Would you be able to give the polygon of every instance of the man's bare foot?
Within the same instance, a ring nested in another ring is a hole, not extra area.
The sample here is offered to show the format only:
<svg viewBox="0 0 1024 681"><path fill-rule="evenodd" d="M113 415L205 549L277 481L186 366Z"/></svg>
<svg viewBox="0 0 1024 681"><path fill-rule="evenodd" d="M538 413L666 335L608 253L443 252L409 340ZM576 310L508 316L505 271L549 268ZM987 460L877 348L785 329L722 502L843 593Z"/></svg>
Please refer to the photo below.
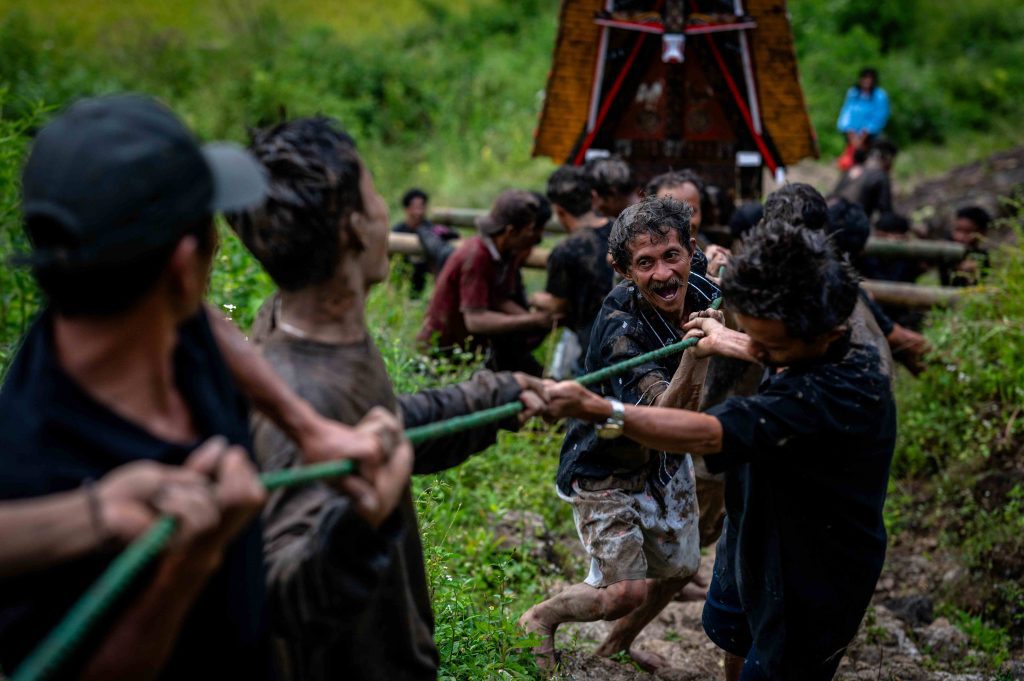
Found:
<svg viewBox="0 0 1024 681"><path fill-rule="evenodd" d="M527 633L537 635L543 638L542 643L532 649L538 669L549 673L554 671L557 664L555 644L555 633L558 625L549 626L537 613L538 606L533 606L522 615L518 622L519 626Z"/></svg>
<svg viewBox="0 0 1024 681"><path fill-rule="evenodd" d="M635 647L631 647L626 653L641 669L649 673L656 673L663 670L669 666L668 661L662 655ZM611 658L623 650L619 649L612 651L603 645L594 652L599 656Z"/></svg>

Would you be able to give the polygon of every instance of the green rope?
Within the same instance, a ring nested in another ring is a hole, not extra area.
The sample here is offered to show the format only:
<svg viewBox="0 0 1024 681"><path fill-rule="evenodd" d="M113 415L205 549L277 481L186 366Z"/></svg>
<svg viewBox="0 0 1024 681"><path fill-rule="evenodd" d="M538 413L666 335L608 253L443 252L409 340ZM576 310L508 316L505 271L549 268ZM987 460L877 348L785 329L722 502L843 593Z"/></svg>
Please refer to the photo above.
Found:
<svg viewBox="0 0 1024 681"><path fill-rule="evenodd" d="M75 604L64 618L33 651L15 671L11 681L43 679L55 674L64 660L75 650L95 622L134 581L143 568L161 552L174 533L177 522L173 516L164 516L113 560L107 569Z"/></svg>
<svg viewBox="0 0 1024 681"><path fill-rule="evenodd" d="M37 681L52 676L66 659L81 643L92 626L110 608L144 568L160 553L173 536L177 520L165 515L123 551L92 586L72 607L66 616L28 656L11 677L11 681ZM408 429L405 434L413 445L502 421L521 412L525 407L518 401L443 421ZM351 461L341 460L267 472L259 477L267 490L293 486L348 474L355 468ZM697 343L698 339L685 339L659 349L579 377L575 380L584 386L599 383L637 366L681 352ZM710 307L717 310L723 299L717 298Z"/></svg>

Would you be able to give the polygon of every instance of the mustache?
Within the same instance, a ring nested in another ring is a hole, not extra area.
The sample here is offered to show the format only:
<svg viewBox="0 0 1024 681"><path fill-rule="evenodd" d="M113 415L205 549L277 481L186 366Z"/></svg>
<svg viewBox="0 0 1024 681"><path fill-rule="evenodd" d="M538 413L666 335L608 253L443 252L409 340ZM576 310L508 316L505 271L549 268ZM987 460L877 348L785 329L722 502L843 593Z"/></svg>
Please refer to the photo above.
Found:
<svg viewBox="0 0 1024 681"><path fill-rule="evenodd" d="M663 282L651 282L648 288L652 291L659 291L665 289L683 287L683 282L680 277L675 276L668 280Z"/></svg>

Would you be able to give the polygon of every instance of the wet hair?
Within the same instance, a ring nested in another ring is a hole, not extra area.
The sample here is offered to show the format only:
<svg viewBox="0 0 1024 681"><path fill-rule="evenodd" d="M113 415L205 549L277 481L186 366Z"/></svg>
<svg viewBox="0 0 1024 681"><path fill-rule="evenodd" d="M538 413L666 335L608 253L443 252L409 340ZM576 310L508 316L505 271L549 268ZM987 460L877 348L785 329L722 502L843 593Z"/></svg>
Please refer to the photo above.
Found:
<svg viewBox="0 0 1024 681"><path fill-rule="evenodd" d="M769 220L761 223L747 234L742 252L733 259L723 278L721 291L730 308L750 317L781 321L790 337L812 342L844 323L853 311L858 295L858 275L845 259L838 257L828 236L822 231L814 231L777 220Z"/></svg>
<svg viewBox="0 0 1024 681"><path fill-rule="evenodd" d="M956 217L968 220L976 225L980 233L986 233L992 219L989 213L979 206L974 205L961 208L956 212Z"/></svg>
<svg viewBox="0 0 1024 681"><path fill-rule="evenodd" d="M424 203L429 203L429 197L426 192L418 188L411 188L403 194L401 201L402 208L408 208L415 199L422 199Z"/></svg>
<svg viewBox="0 0 1024 681"><path fill-rule="evenodd" d="M647 183L645 190L646 196L656 196L659 191L667 187L676 187L688 183L693 185L697 190L699 195L702 199L705 195L705 187L703 182L699 175L693 171L688 169L666 172L655 177Z"/></svg>
<svg viewBox="0 0 1024 681"><path fill-rule="evenodd" d="M228 222L282 290L297 290L326 280L335 272L342 250L341 227L348 227L350 214L363 209L360 181L362 167L353 139L329 118L318 116L284 122L268 128L251 131L251 151L267 170L269 182L268 198L263 206L228 216ZM349 235L356 248L362 247L353 233Z"/></svg>
<svg viewBox="0 0 1024 681"><path fill-rule="evenodd" d="M590 211L592 207L591 192L590 184L582 168L575 166L563 165L554 172L548 179L546 190L547 198L554 204L562 208L574 217L579 217Z"/></svg>
<svg viewBox="0 0 1024 681"><path fill-rule="evenodd" d="M828 219L828 207L823 195L807 183L790 183L768 195L763 208L763 221L781 221L796 226L802 226L812 230L820 230L825 227Z"/></svg>
<svg viewBox="0 0 1024 681"><path fill-rule="evenodd" d="M910 229L910 224L907 218L901 215L894 213L886 213L880 216L876 224L876 228L878 231L895 234L906 234Z"/></svg>
<svg viewBox="0 0 1024 681"><path fill-rule="evenodd" d="M828 209L828 223L826 229L838 251L848 256L853 257L861 254L864 249L870 234L870 222L864 210L860 205L839 197Z"/></svg>
<svg viewBox="0 0 1024 681"><path fill-rule="evenodd" d="M643 200L626 208L614 222L609 238L609 251L616 265L624 272L628 271L632 263L631 245L634 239L642 235L648 235L653 243L665 242L673 229L677 234L677 238L687 252L692 252L690 241L690 221L693 212L689 205L671 198L660 199L655 197L648 197Z"/></svg>
<svg viewBox="0 0 1024 681"><path fill-rule="evenodd" d="M612 157L593 160L584 165L584 172L591 187L600 197L607 197L629 194L637 189L639 185L629 165L621 159Z"/></svg>
<svg viewBox="0 0 1024 681"><path fill-rule="evenodd" d="M537 200L536 214L534 224L537 229L543 229L546 224L551 220L553 212L552 209L552 202L543 194L539 192L533 191L531 193Z"/></svg>
<svg viewBox="0 0 1024 681"><path fill-rule="evenodd" d="M67 317L107 317L128 311L154 290L181 239L191 235L197 239L199 254L211 257L216 241L212 216L206 215L188 224L179 239L125 261L68 266L59 262L55 262L33 266L33 274L51 309ZM79 246L79 237L52 219L35 217L26 221L25 231L33 247L52 249L66 248L70 250Z"/></svg>

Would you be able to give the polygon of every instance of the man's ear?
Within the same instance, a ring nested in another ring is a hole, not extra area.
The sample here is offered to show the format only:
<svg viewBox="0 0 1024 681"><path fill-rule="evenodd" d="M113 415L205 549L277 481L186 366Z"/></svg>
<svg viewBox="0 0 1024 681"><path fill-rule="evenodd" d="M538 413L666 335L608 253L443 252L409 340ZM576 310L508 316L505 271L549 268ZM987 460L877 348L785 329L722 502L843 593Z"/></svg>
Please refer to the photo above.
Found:
<svg viewBox="0 0 1024 681"><path fill-rule="evenodd" d="M164 276L168 292L181 303L188 305L203 298L207 288L211 260L200 252L198 238L193 235L187 235L180 240L172 252L165 269Z"/></svg>
<svg viewBox="0 0 1024 681"><path fill-rule="evenodd" d="M358 211L351 211L348 215L342 218L339 227L341 235L342 252L351 250L360 251L364 249L365 245L368 241L368 222L365 215Z"/></svg>
<svg viewBox="0 0 1024 681"><path fill-rule="evenodd" d="M695 254L697 247L697 242L695 238L691 236L690 241L690 247L689 247L691 258ZM691 225L691 234L692 234L693 227Z"/></svg>
<svg viewBox="0 0 1024 681"><path fill-rule="evenodd" d="M847 326L843 324L827 332L825 336L827 340L827 344L830 345L844 335L847 331Z"/></svg>
<svg viewBox="0 0 1024 681"><path fill-rule="evenodd" d="M569 213L562 206L553 203L552 206L555 216L559 223L566 227L567 224L567 218L569 217Z"/></svg>
<svg viewBox="0 0 1024 681"><path fill-rule="evenodd" d="M625 279L633 282L633 278L630 274L628 270L624 270L613 260L609 254L609 259L611 260L611 264L615 272Z"/></svg>

